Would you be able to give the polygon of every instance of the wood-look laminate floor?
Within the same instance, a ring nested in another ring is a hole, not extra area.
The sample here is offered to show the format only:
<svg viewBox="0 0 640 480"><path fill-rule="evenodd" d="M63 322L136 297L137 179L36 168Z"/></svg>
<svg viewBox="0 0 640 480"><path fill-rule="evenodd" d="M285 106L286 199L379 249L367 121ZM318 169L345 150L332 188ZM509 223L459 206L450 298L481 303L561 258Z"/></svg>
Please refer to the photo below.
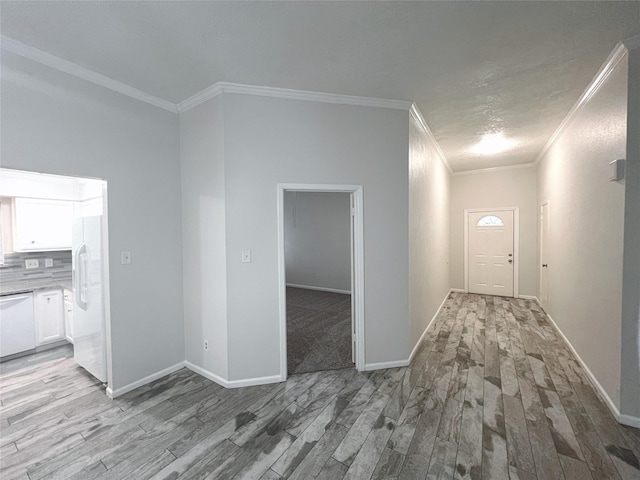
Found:
<svg viewBox="0 0 640 480"><path fill-rule="evenodd" d="M410 367L357 374L353 369L292 375L286 383L227 390L185 369L111 401L96 381L74 365L68 348L0 364L1 409L0 475L1 479L144 479L148 478L235 479L371 479L478 478L489 479L639 479L640 433L618 425L588 383L584 373L538 307L529 301L453 293L430 329Z"/></svg>

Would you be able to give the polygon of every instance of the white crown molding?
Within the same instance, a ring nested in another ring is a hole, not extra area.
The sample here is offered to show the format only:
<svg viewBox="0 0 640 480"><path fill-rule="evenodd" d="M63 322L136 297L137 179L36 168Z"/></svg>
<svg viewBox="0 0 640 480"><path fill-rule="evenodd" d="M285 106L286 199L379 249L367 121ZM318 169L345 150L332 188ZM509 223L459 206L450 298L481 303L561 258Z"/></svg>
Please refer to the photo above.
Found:
<svg viewBox="0 0 640 480"><path fill-rule="evenodd" d="M177 104L177 109L178 113L183 113L197 106L206 101L216 97L224 93L223 88L221 83L216 83L201 91Z"/></svg>
<svg viewBox="0 0 640 480"><path fill-rule="evenodd" d="M225 93L252 95L317 102L369 107L373 107L404 110L409 110L412 103L407 101L394 100L368 97L355 96L300 90L270 87L255 86L231 83L221 82L221 85Z"/></svg>
<svg viewBox="0 0 640 480"><path fill-rule="evenodd" d="M418 125L418 126L430 139L433 143L440 157L442 162L451 175L453 171L445 155L430 129L416 104L417 103L412 103L409 110L412 117Z"/></svg>
<svg viewBox="0 0 640 480"><path fill-rule="evenodd" d="M493 167L478 169L459 171L452 174L455 176L470 175L477 174L490 173L502 171L523 169L535 167L535 163L526 163L524 164L511 165L505 166Z"/></svg>
<svg viewBox="0 0 640 480"><path fill-rule="evenodd" d="M545 145L537 157L533 164L538 164L555 142L565 131L577 113L601 87L605 81L621 60L624 58L628 51L625 43L619 42L578 100L564 118L556 130ZM633 37L630 40L637 38Z"/></svg>
<svg viewBox="0 0 640 480"><path fill-rule="evenodd" d="M326 103L406 110L411 109L411 102L376 98L344 95L309 91L219 82L206 88L176 105L169 101L154 96L118 81L5 36L0 35L0 48L12 53L89 82L174 113L182 113L202 103L223 93L242 94Z"/></svg>
<svg viewBox="0 0 640 480"><path fill-rule="evenodd" d="M0 48L7 51L20 56L57 70L103 87L135 99L171 112L177 113L177 108L175 104L142 91L128 85L105 76L30 46L17 41L5 36L0 35Z"/></svg>
<svg viewBox="0 0 640 480"><path fill-rule="evenodd" d="M637 35L626 39L622 41L627 50L631 50L636 48L640 48L640 35Z"/></svg>
<svg viewBox="0 0 640 480"><path fill-rule="evenodd" d="M218 82L178 104L177 109L180 114L202 103L223 93L249 95L326 103L359 106L406 110L410 110L411 102L376 98L324 93L311 91L259 86L222 82Z"/></svg>

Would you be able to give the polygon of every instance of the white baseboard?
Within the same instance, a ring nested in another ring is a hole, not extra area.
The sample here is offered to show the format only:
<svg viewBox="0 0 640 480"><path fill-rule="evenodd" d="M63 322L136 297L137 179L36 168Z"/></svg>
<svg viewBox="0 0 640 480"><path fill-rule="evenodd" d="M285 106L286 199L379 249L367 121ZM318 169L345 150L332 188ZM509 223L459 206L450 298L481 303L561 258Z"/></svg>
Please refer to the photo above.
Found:
<svg viewBox="0 0 640 480"><path fill-rule="evenodd" d="M619 414L617 419L619 423L632 427L636 428L640 428L640 418L629 415L623 414Z"/></svg>
<svg viewBox="0 0 640 480"><path fill-rule="evenodd" d="M237 388L257 385L261 385L282 382L286 380L279 375L260 377L238 380L228 380L203 368L193 364L191 362L185 361L185 367L202 376L226 388Z"/></svg>
<svg viewBox="0 0 640 480"><path fill-rule="evenodd" d="M369 371L381 369L403 367L407 366L410 364L414 357L420 344L424 338L429 328L440 313L446 301L451 293L457 291L454 289L450 289L445 296L437 310L423 332L419 340L418 340L411 353L409 359L365 364L364 369L365 371Z"/></svg>
<svg viewBox="0 0 640 480"><path fill-rule="evenodd" d="M220 376L188 361L185 361L185 367L190 370L222 386L226 387L227 380Z"/></svg>
<svg viewBox="0 0 640 480"><path fill-rule="evenodd" d="M73 342L69 342L65 339L64 339L41 345L35 347L35 352L38 353L55 348L66 345Z"/></svg>
<svg viewBox="0 0 640 480"><path fill-rule="evenodd" d="M540 302L539 300L536 296L528 295L519 295L518 298L528 300L532 300L539 304L540 306Z"/></svg>
<svg viewBox="0 0 640 480"><path fill-rule="evenodd" d="M397 360L395 361L381 362L365 364L364 371L370 371L382 369L394 368L401 367L405 367L409 365L409 360Z"/></svg>
<svg viewBox="0 0 640 480"><path fill-rule="evenodd" d="M263 385L282 382L286 381L286 377L284 380L280 375L274 375L270 376L259 377L239 380L231 380L227 381L226 388L236 388L252 386L257 385Z"/></svg>
<svg viewBox="0 0 640 480"><path fill-rule="evenodd" d="M419 339L416 343L410 355L408 362L411 363L415 355L429 328L435 320L440 313L446 301L451 293L458 292L464 292L453 288L448 291L436 312L431 319L424 330Z"/></svg>
<svg viewBox="0 0 640 480"><path fill-rule="evenodd" d="M329 292L344 294L351 294L351 291L331 288L325 287L321 287L305 285L286 283L286 286L289 287L304 289Z"/></svg>
<svg viewBox="0 0 640 480"><path fill-rule="evenodd" d="M106 389L106 393L109 398L116 398L137 388L159 379L177 371L185 367L185 363L184 361L154 373L134 382L114 390L110 387Z"/></svg>
<svg viewBox="0 0 640 480"><path fill-rule="evenodd" d="M450 293L466 293L464 289L456 288L451 288L450 291Z"/></svg>
<svg viewBox="0 0 640 480"><path fill-rule="evenodd" d="M552 325L569 348L583 369L588 379L596 392L606 405L619 423L633 427L640 428L640 418L624 414L621 414L619 410L611 398L596 378L582 358L580 356L548 312L545 312Z"/></svg>

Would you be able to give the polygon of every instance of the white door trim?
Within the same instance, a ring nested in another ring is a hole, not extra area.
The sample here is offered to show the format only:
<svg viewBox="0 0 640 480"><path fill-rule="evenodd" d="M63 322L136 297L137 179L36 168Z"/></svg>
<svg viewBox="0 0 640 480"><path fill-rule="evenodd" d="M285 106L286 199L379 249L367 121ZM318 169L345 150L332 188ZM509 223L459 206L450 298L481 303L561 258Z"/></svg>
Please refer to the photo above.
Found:
<svg viewBox="0 0 640 480"><path fill-rule="evenodd" d="M549 221L550 207L550 200L540 202L539 219L538 227L539 229L539 250L538 254L539 282L538 289L539 287L538 296L540 306L544 309L548 307L549 300L548 297L548 266L547 269L547 296L544 306L543 303L542 286L543 266L543 234L544 234L543 229L544 228L543 221L543 209L546 204L547 208L547 225ZM546 246L548 250L548 245L546 245Z"/></svg>
<svg viewBox="0 0 640 480"><path fill-rule="evenodd" d="M468 222L470 213L489 212L512 211L514 220L514 267L513 272L514 276L513 283L513 294L514 298L518 298L519 294L519 207L499 207L495 208L484 208L464 209L464 250L463 254L464 260L464 292L469 293L469 261L468 257L469 249L469 229Z"/></svg>
<svg viewBox="0 0 640 480"><path fill-rule="evenodd" d="M354 288L352 292L352 307L355 318L355 366L358 371L364 371L365 348L364 339L364 238L363 205L363 185L306 184L282 183L277 185L278 245L279 310L280 344L280 379L284 382L287 378L286 294L284 232L284 191L311 192L333 192L352 193L355 205L353 241L354 252L352 257L354 277L353 282Z"/></svg>
<svg viewBox="0 0 640 480"><path fill-rule="evenodd" d="M104 310L105 332L106 363L107 369L107 390L113 392L113 365L112 342L111 308L110 289L109 252L109 233L108 210L108 182L103 179L102 190L102 205L103 209L102 222L102 250L103 272L103 294Z"/></svg>

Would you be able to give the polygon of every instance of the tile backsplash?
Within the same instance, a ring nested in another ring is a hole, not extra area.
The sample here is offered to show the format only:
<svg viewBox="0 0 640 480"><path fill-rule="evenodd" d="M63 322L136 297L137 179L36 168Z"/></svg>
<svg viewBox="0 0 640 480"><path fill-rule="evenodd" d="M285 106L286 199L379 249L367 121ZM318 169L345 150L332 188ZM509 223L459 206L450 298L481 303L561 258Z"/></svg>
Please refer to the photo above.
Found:
<svg viewBox="0 0 640 480"><path fill-rule="evenodd" d="M19 252L5 253L4 258L4 264L0 266L0 283L4 285L34 281L42 282L50 279L54 282L59 280L62 281L71 281L72 271L72 255L70 250L63 251L33 252ZM37 269L25 269L25 260L37 259L40 263ZM53 259L53 267L45 268L45 259Z"/></svg>

